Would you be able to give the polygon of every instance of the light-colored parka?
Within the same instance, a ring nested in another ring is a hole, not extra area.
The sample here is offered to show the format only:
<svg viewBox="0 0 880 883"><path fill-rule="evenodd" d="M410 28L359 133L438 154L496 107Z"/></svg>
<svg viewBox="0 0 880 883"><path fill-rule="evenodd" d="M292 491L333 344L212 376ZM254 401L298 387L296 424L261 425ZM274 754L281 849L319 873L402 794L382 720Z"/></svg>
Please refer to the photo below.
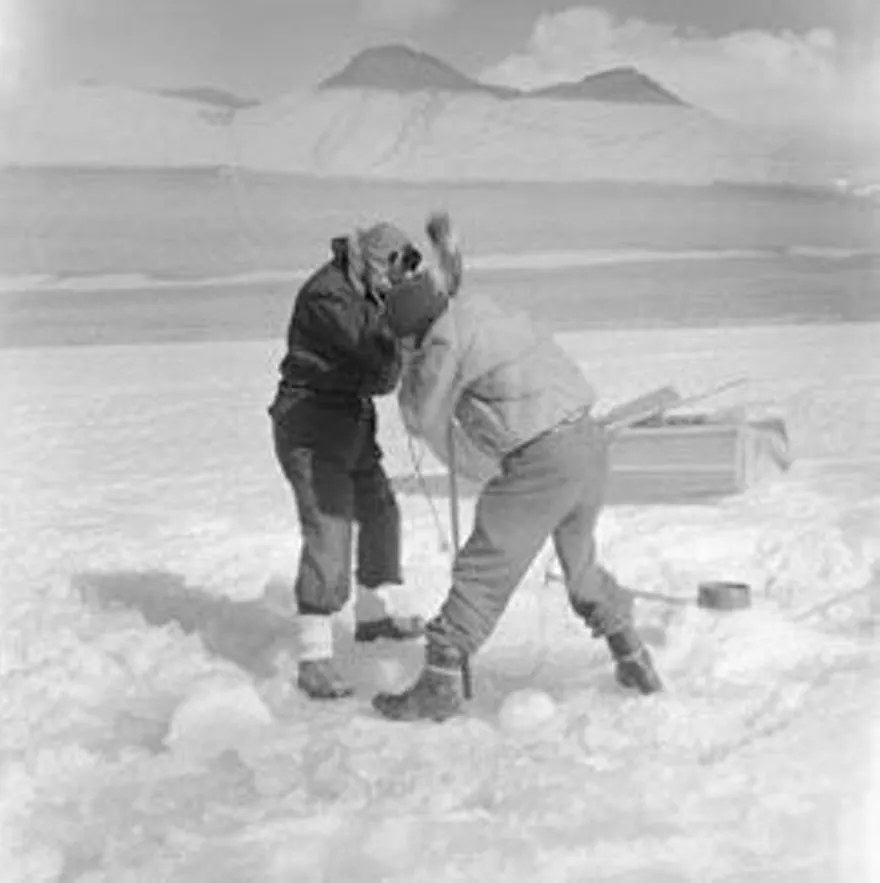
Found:
<svg viewBox="0 0 880 883"><path fill-rule="evenodd" d="M597 394L578 366L546 330L541 329L526 313L506 310L492 300L474 291L462 291L450 300L445 311L429 328L417 348L406 354L398 400L407 431L423 439L438 458L450 466L449 438L454 440L456 469L469 479L482 482L501 472L506 456L593 406Z"/></svg>

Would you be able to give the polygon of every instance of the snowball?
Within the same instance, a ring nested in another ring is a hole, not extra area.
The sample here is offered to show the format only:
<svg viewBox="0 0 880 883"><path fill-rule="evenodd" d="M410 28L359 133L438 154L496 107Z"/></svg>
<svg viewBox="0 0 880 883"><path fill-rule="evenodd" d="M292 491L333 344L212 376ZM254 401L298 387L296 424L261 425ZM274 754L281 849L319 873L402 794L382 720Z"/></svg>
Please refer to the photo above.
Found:
<svg viewBox="0 0 880 883"><path fill-rule="evenodd" d="M213 677L195 686L178 706L173 714L165 741L166 746L176 755L194 759L209 759L229 750L238 749L250 741L273 722L273 716L253 686L248 683Z"/></svg>
<svg viewBox="0 0 880 883"><path fill-rule="evenodd" d="M552 698L544 692L536 689L523 689L510 694L503 703L499 713L499 723L504 731L511 734L521 735L531 733L548 723L556 715L556 705Z"/></svg>
<svg viewBox="0 0 880 883"><path fill-rule="evenodd" d="M408 673L406 668L400 660L391 658L377 660L375 664L375 684L380 691L397 694L402 692L410 686L413 679Z"/></svg>

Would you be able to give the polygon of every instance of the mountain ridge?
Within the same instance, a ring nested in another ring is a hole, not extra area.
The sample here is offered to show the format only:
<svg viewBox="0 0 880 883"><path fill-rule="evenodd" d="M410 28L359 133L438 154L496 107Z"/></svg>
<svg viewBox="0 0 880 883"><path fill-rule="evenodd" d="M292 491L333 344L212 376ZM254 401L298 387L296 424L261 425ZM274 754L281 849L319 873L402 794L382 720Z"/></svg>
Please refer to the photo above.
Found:
<svg viewBox="0 0 880 883"><path fill-rule="evenodd" d="M587 75L579 81L559 83L525 93L523 97L537 99L585 100L604 101L612 103L661 104L685 107L692 106L675 94L633 66L623 66Z"/></svg>
<svg viewBox="0 0 880 883"><path fill-rule="evenodd" d="M517 97L519 93L515 89L483 83L462 73L451 65L437 57L401 44L387 44L368 48L358 53L339 71L319 83L317 87L318 91L343 88L372 89L403 94L419 91L437 91L486 94L501 98Z"/></svg>
<svg viewBox="0 0 880 883"><path fill-rule="evenodd" d="M634 67L624 66L588 75L576 82L559 82L536 90L524 90L492 84L467 76L442 59L402 44L386 44L365 49L354 56L341 70L320 82L316 90L359 89L405 94L422 91L485 95L507 100L524 99L603 101L613 103L689 105L679 97Z"/></svg>
<svg viewBox="0 0 880 883"><path fill-rule="evenodd" d="M383 75L363 82L356 77L333 75L319 88L286 93L238 110L230 108L240 97L203 87L158 91L100 85L49 89L2 105L0 165L80 165L110 167L218 167L330 177L420 181L636 181L660 183L767 182L799 177L798 160L767 135L744 130L668 94L634 68L624 68L528 94L486 87L428 55L399 47L393 51L374 49L366 69ZM398 89L401 70L406 74L403 93Z"/></svg>
<svg viewBox="0 0 880 883"><path fill-rule="evenodd" d="M232 110L244 110L258 106L261 102L256 99L243 97L228 90L212 86L189 86L191 87L169 88L155 90L155 94L164 97L187 100L206 105L219 109Z"/></svg>

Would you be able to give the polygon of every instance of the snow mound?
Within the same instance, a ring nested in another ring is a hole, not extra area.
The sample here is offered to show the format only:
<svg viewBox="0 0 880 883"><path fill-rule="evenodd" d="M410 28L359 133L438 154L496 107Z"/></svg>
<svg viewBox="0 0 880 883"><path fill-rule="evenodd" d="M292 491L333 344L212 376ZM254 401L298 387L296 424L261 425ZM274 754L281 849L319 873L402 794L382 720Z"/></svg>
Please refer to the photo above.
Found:
<svg viewBox="0 0 880 883"><path fill-rule="evenodd" d="M195 760L208 760L230 750L238 750L258 738L274 721L272 714L250 682L243 680L231 680L218 675L199 682L187 695L174 712L165 741L167 747L177 756Z"/></svg>
<svg viewBox="0 0 880 883"><path fill-rule="evenodd" d="M556 704L548 694L540 690L532 689L522 689L511 693L504 701L499 712L499 722L503 731L510 735L522 736L537 732L555 717L557 711Z"/></svg>

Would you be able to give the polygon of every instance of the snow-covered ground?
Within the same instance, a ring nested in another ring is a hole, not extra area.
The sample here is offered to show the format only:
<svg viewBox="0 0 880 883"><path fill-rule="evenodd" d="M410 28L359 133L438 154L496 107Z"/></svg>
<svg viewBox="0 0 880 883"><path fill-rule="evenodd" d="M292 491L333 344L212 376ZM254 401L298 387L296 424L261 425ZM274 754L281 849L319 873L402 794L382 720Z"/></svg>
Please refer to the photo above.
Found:
<svg viewBox="0 0 880 883"><path fill-rule="evenodd" d="M404 684L419 668L420 645L355 648L342 627L340 653L359 688L354 700L326 705L307 702L289 684L294 649L288 597L299 548L295 512L272 456L266 407L274 386L279 347L260 342L0 351L0 539L4 564L0 596L0 875L7 883L341 883L345 881L577 881L800 881L880 880L880 861L869 853L880 801L880 721L877 716L873 624L880 584L880 362L876 324L755 329L580 333L562 337L604 393L605 404L669 381L685 394L743 374L754 381L735 400L786 415L798 464L787 478L714 507L610 508L599 525L602 558L631 585L693 600L698 579L741 576L754 586L754 609L725 616L686 606L641 602L637 613L670 689L650 700L622 695L613 683L606 653L568 613L560 585L544 583L546 556L534 568L475 667L476 697L469 716L440 726L391 724L374 717L368 699L376 689ZM447 500L422 495L392 402L384 401L381 417L389 470L400 478L411 606L430 613L447 589ZM532 728L501 727L499 710L506 697L532 687L552 697L554 714Z"/></svg>

